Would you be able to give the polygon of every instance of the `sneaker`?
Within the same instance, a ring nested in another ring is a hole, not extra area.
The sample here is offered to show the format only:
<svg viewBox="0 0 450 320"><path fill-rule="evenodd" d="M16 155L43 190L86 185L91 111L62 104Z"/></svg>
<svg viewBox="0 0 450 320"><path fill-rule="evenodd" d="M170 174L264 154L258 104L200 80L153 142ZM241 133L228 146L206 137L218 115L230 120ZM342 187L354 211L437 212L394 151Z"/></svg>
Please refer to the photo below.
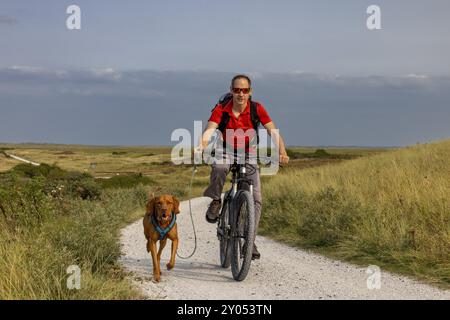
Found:
<svg viewBox="0 0 450 320"><path fill-rule="evenodd" d="M208 209L206 213L206 220L210 223L216 223L218 219L220 213L221 205L221 200L213 200L210 204Z"/></svg>
<svg viewBox="0 0 450 320"><path fill-rule="evenodd" d="M260 259L260 254L257 249L257 247L254 243L252 254L252 260L259 259Z"/></svg>

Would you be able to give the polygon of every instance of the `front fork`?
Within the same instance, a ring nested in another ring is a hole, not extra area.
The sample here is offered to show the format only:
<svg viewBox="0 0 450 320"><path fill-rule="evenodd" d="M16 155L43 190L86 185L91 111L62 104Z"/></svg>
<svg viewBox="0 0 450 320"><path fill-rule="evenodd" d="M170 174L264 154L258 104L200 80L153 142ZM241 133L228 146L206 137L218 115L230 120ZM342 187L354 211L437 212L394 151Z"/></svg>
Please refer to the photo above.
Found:
<svg viewBox="0 0 450 320"><path fill-rule="evenodd" d="M252 181L245 178L240 178L238 179L236 174L237 173L233 172L232 185L232 198L234 198L237 193L239 184L246 184L248 185L248 191L253 195L253 183ZM245 177L246 169L244 165L240 170L241 170L240 175L241 177ZM243 187L245 188L240 187L245 190L247 188Z"/></svg>
<svg viewBox="0 0 450 320"><path fill-rule="evenodd" d="M237 192L238 188L238 184L237 182L233 182L232 187L232 198L234 198ZM244 183L248 184L248 190L252 196L253 194L253 185L252 181L245 181ZM242 184L242 181L241 182Z"/></svg>

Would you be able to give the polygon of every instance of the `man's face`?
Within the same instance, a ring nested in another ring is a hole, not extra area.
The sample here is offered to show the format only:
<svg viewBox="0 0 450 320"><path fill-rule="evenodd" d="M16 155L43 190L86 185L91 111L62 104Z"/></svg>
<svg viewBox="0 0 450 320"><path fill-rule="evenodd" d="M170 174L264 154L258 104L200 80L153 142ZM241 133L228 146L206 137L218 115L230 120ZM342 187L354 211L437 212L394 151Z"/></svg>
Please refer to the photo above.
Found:
<svg viewBox="0 0 450 320"><path fill-rule="evenodd" d="M231 92L233 96L233 104L237 106L246 106L248 100L251 94L251 89L247 79L243 78L239 78L234 81L233 87L231 88Z"/></svg>

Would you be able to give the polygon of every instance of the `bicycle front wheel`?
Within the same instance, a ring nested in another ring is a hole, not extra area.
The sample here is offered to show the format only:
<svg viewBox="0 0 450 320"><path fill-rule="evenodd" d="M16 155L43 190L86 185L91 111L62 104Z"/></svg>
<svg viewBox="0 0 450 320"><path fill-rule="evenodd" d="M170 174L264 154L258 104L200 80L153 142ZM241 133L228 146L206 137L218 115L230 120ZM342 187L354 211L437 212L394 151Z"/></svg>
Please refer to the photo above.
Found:
<svg viewBox="0 0 450 320"><path fill-rule="evenodd" d="M245 279L249 270L252 258L252 254L255 237L255 219L254 202L252 194L249 191L239 190L234 199L233 212L232 246L231 265L232 272L234 280L241 281Z"/></svg>

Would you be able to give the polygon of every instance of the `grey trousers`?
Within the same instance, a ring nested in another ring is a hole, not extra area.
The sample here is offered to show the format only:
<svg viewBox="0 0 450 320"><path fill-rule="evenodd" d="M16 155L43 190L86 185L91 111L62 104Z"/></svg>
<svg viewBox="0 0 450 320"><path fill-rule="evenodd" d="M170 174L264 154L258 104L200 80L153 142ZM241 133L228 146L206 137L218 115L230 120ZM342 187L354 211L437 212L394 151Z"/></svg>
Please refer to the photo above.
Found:
<svg viewBox="0 0 450 320"><path fill-rule="evenodd" d="M212 198L213 200L217 200L221 199L221 196L226 179L231 167L231 164L215 164L217 163L211 165L212 169L210 177L210 181L209 185L202 195ZM261 215L262 199L259 173L259 169L257 165L247 164L248 170L247 178L251 180L253 184L253 193L255 212L255 232L257 232L260 220ZM254 168L256 170L251 170Z"/></svg>

